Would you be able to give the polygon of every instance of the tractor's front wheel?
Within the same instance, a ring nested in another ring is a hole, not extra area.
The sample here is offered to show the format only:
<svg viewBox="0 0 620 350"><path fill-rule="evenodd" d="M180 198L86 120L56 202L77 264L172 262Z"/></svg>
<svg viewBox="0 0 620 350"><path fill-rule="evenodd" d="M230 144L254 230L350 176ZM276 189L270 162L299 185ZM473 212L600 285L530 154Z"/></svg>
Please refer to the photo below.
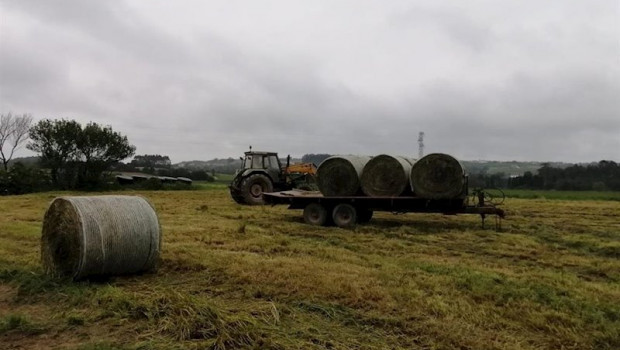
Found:
<svg viewBox="0 0 620 350"><path fill-rule="evenodd" d="M273 191L273 185L271 181L267 176L260 174L255 174L250 176L249 176L242 181L240 188L241 188L241 192L246 204L253 205L262 205L265 203L263 197L263 193Z"/></svg>

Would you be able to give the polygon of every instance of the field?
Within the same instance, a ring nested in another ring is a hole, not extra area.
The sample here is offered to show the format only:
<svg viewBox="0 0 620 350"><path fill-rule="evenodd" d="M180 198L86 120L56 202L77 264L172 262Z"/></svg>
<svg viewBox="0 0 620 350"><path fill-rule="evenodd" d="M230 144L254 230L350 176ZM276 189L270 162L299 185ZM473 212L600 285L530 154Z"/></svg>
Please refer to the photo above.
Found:
<svg viewBox="0 0 620 350"><path fill-rule="evenodd" d="M351 230L304 225L300 212L280 207L250 207L234 204L223 185L197 185L197 191L122 192L147 196L156 206L164 234L161 266L156 273L80 282L54 279L41 274L39 251L42 216L51 199L64 193L48 193L0 198L0 348L33 349L206 349L620 349L620 200L592 200L590 196L552 200L547 195L527 200L512 193L503 206L508 211L500 232L480 228L480 217L378 213L369 224Z"/></svg>

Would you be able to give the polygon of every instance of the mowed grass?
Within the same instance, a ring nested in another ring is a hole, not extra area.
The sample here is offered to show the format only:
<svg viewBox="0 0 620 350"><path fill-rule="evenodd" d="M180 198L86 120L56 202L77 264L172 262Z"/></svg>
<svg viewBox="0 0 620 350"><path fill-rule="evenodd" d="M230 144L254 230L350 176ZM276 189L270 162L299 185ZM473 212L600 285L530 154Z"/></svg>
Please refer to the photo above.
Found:
<svg viewBox="0 0 620 350"><path fill-rule="evenodd" d="M48 204L59 192L0 198L0 348L137 349L581 349L620 349L620 201L518 199L508 198L503 207L508 211L500 232L480 228L480 217L377 213L370 224L347 230L331 227L314 227L303 224L300 211L280 206L251 207L234 204L225 188L212 188L208 191L122 192L147 196L156 206L164 232L161 267L154 273L75 283L43 276L39 261L41 220Z"/></svg>

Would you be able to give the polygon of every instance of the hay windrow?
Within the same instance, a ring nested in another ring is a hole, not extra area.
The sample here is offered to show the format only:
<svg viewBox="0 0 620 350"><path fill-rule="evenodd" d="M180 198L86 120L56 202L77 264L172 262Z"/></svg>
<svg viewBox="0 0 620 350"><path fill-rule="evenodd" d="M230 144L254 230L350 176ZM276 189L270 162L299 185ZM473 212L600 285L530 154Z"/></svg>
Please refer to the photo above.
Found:
<svg viewBox="0 0 620 350"><path fill-rule="evenodd" d="M326 196L352 196L360 193L360 179L364 167L371 158L367 156L333 156L323 161L319 166L317 170L317 184L322 194Z"/></svg>
<svg viewBox="0 0 620 350"><path fill-rule="evenodd" d="M450 155L438 153L434 153L423 157L412 166L410 176L410 184L415 195L425 198L436 199L454 198L462 195L464 185L465 181L464 176L464 170L460 162Z"/></svg>
<svg viewBox="0 0 620 350"><path fill-rule="evenodd" d="M398 196L404 193L408 188L410 171L415 160L397 156L392 156L383 154L372 158L364 167L361 178L361 186L364 193L368 196L378 197L383 196Z"/></svg>
<svg viewBox="0 0 620 350"><path fill-rule="evenodd" d="M50 274L81 279L89 276L127 274L147 271L155 267L159 254L161 243L160 225L155 210L146 199L136 196L96 196L92 197L57 197L51 204L44 217L41 245L42 262L45 270Z"/></svg>

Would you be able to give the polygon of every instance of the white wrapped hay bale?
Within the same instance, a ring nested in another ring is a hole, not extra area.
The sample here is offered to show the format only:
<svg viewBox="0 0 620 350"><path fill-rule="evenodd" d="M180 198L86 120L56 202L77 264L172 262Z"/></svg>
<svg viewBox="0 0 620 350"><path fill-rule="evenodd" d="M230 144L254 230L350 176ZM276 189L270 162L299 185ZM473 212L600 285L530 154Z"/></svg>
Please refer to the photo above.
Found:
<svg viewBox="0 0 620 350"><path fill-rule="evenodd" d="M410 184L413 191L419 197L431 199L448 199L464 197L465 173L464 168L457 159L447 154L438 153L435 153L424 156L412 165L410 176Z"/></svg>
<svg viewBox="0 0 620 350"><path fill-rule="evenodd" d="M53 200L45 214L43 226L41 248L42 262L46 272L56 275L72 277L76 280L90 276L129 274L147 271L153 269L158 261L161 244L161 234L159 222L154 208L145 198L137 196L127 196L110 195L100 196L59 197Z"/></svg>
<svg viewBox="0 0 620 350"><path fill-rule="evenodd" d="M413 159L391 155L381 154L370 159L363 169L360 182L363 192L368 196L375 197L390 196L398 196L404 193L409 188L409 177L412 165L416 161Z"/></svg>
<svg viewBox="0 0 620 350"><path fill-rule="evenodd" d="M350 156L341 155L329 157L320 164L317 170L317 184L320 191L324 196L352 196L357 194L360 190L360 180L363 168L370 159L368 156Z"/></svg>

